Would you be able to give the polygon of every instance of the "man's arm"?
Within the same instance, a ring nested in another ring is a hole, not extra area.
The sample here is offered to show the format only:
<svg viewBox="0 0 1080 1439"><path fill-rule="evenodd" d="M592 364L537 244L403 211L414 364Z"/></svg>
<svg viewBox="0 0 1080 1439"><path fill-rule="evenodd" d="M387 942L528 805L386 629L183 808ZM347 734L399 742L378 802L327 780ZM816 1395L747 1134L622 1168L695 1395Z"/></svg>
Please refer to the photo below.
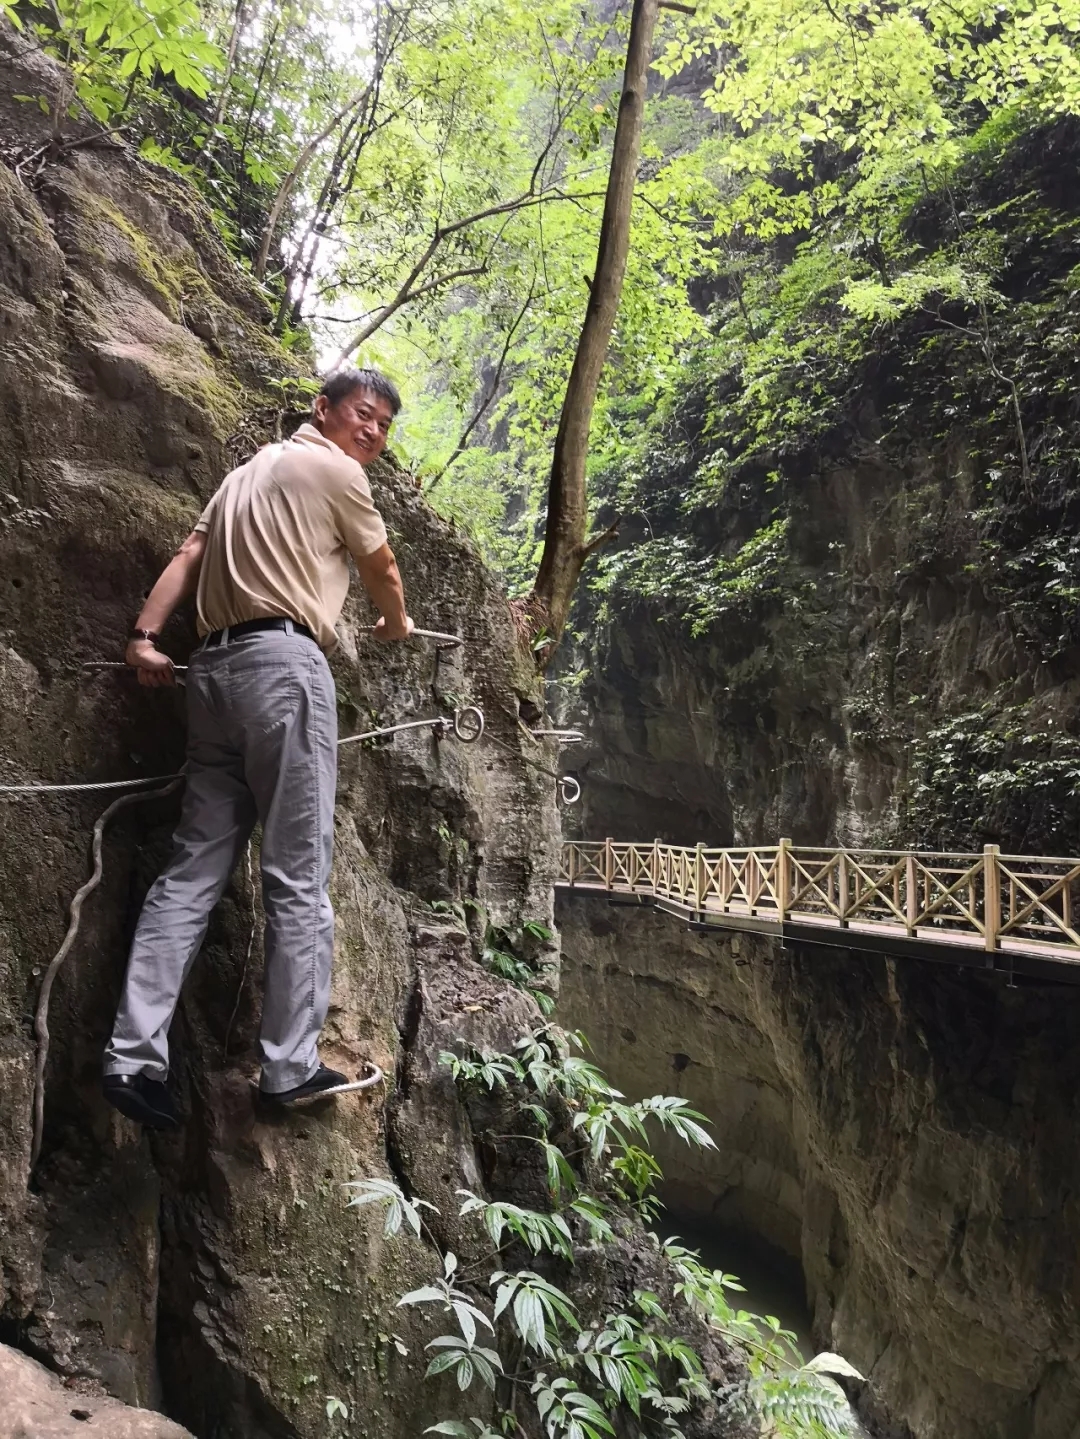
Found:
<svg viewBox="0 0 1080 1439"><path fill-rule="evenodd" d="M175 609L196 590L208 536L205 531L196 530L189 535L154 585L135 623L135 628L160 632ZM125 658L127 663L137 669L140 683L148 686L175 685L175 673L172 661L158 650L152 641L135 639L128 642Z"/></svg>
<svg viewBox="0 0 1080 1439"><path fill-rule="evenodd" d="M360 578L370 598L381 613L373 632L374 637L381 640L399 640L409 637L415 625L406 612L402 582L395 558L388 544L384 543L368 555L354 556Z"/></svg>

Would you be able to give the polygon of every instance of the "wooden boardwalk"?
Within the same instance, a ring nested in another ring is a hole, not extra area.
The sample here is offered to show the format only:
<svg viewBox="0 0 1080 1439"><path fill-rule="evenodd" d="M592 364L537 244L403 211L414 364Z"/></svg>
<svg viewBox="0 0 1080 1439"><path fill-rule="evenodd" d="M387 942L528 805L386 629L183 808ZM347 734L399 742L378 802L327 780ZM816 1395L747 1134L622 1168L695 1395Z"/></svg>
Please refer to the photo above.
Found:
<svg viewBox="0 0 1080 1439"><path fill-rule="evenodd" d="M694 928L724 928L774 934L797 942L882 952L1080 984L1080 934L1073 924L1080 897L1080 859L1002 855L994 845L977 854L806 847L782 840L776 845L725 849L607 841L569 841L563 844L558 889L603 895L616 904L651 904L684 919Z"/></svg>

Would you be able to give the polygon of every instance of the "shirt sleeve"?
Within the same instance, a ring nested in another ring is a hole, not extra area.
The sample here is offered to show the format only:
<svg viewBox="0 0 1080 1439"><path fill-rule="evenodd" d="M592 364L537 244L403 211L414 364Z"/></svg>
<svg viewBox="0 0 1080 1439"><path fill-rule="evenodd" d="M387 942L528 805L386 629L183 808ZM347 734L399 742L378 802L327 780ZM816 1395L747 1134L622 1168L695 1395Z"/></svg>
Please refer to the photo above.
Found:
<svg viewBox="0 0 1080 1439"><path fill-rule="evenodd" d="M221 491L219 487L200 516L194 527L194 533L205 533L209 531L213 514L218 502Z"/></svg>
<svg viewBox="0 0 1080 1439"><path fill-rule="evenodd" d="M334 517L341 540L352 555L358 558L371 554L387 542L387 532L383 521L373 501L369 485L361 467L356 465L345 484L338 489L333 502Z"/></svg>

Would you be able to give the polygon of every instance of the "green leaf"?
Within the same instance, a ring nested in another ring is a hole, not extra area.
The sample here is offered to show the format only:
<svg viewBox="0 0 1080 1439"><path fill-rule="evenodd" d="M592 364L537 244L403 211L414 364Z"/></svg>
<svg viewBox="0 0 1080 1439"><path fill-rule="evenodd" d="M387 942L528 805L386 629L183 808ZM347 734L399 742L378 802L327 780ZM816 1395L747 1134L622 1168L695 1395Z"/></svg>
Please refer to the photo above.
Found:
<svg viewBox="0 0 1080 1439"><path fill-rule="evenodd" d="M432 1286L423 1286L407 1293L397 1301L398 1307L431 1302L441 1302L445 1300L445 1292Z"/></svg>
<svg viewBox="0 0 1080 1439"><path fill-rule="evenodd" d="M865 1377L841 1355L830 1352L823 1352L816 1355L803 1366L806 1372L823 1374L850 1378L865 1382Z"/></svg>

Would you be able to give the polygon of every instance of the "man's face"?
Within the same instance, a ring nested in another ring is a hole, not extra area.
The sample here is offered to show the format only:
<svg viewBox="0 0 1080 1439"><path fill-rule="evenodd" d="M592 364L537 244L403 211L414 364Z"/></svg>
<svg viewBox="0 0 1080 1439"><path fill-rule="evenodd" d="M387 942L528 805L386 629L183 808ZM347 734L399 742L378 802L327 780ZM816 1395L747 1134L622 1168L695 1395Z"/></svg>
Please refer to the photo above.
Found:
<svg viewBox="0 0 1080 1439"><path fill-rule="evenodd" d="M322 434L362 465L367 465L377 459L385 447L393 417L391 406L386 399L365 388L358 388L350 393L335 405L331 405L326 396L318 396L315 403L315 417Z"/></svg>

